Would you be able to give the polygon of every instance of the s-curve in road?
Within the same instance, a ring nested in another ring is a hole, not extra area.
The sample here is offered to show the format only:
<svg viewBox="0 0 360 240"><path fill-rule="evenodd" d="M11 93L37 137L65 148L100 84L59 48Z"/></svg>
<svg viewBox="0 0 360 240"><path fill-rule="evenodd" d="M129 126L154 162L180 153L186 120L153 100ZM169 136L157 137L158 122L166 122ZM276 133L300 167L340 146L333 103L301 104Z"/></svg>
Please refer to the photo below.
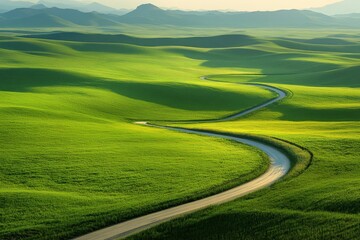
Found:
<svg viewBox="0 0 360 240"><path fill-rule="evenodd" d="M214 120L201 120L198 122L221 122L233 120L242 117L246 115L264 108L268 106L285 98L286 98L287 94L282 90L278 88L271 86L263 84L253 83L234 83L237 84L242 84L254 86L262 88L273 92L277 94L277 97L276 97L265 102L245 110L226 117L220 119ZM200 77L201 80L212 81L205 76L201 76L203 77Z"/></svg>
<svg viewBox="0 0 360 240"><path fill-rule="evenodd" d="M270 158L271 163L268 169L264 174L253 180L239 186L215 195L202 199L177 206L140 217L121 223L99 230L77 238L77 240L100 240L121 239L169 220L178 217L215 205L224 203L246 195L264 188L270 186L284 176L289 171L291 166L289 158L278 149L270 145L256 140L240 137L231 136L224 134L180 128L155 125L145 122L137 122L135 123L144 126L155 127L180 132L226 139L231 140L254 147L264 152ZM278 97L250 109L220 120L222 121L231 120L245 115L258 110L282 99L287 95L279 89L264 85L255 85L277 93Z"/></svg>

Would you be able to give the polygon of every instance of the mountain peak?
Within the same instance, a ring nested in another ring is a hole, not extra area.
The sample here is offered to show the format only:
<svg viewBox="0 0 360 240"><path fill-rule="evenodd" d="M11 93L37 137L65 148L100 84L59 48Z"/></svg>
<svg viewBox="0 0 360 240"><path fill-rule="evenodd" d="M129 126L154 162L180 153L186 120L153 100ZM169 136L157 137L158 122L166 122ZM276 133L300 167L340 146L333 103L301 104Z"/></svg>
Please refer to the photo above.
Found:
<svg viewBox="0 0 360 240"><path fill-rule="evenodd" d="M157 11L161 10L160 8L150 3L146 4L139 5L136 9L136 10L147 11Z"/></svg>
<svg viewBox="0 0 360 240"><path fill-rule="evenodd" d="M356 13L360 13L360 1L358 0L342 0L344 1L339 1L325 6L320 8L313 8L312 10L320 12L326 14L330 15L345 14Z"/></svg>
<svg viewBox="0 0 360 240"><path fill-rule="evenodd" d="M34 9L46 9L47 7L47 6L41 3L33 5L29 8Z"/></svg>

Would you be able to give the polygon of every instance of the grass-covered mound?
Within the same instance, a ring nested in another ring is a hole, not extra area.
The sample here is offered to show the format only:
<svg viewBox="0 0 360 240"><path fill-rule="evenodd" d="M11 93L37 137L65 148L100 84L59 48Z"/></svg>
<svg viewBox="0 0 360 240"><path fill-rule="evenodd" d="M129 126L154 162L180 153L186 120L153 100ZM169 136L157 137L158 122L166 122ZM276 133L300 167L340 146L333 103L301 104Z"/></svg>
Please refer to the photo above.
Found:
<svg viewBox="0 0 360 240"><path fill-rule="evenodd" d="M218 192L252 179L265 171L269 162L262 154L251 148L221 140L177 133L134 125L133 120L180 120L217 118L253 106L273 97L273 93L252 87L234 87L229 83L220 84L200 82L198 64L174 53L170 55L166 49L153 49L119 44L109 45L116 51L110 51L109 46L104 44L79 44L11 38L0 41L0 51L2 55L0 62L0 129L1 141L0 168L2 219L1 239L61 239L68 238L136 216Z"/></svg>
<svg viewBox="0 0 360 240"><path fill-rule="evenodd" d="M243 199L174 221L134 237L136 239L287 239L292 238L327 239L355 239L359 231L359 155L359 95L357 74L359 69L358 37L339 34L305 31L293 38L253 37L253 43L239 42L234 46L200 46L158 42L151 47L124 43L80 40L66 41L16 37L5 35L0 40L0 134L0 178L2 188L0 194L4 219L0 239L58 239L69 238L132 217L184 201L213 193L253 178L265 170L267 161L256 150L230 142L133 125L133 121L214 119L251 107L274 97L272 93L256 87L233 83L258 82L274 85L287 91L290 95L287 99L241 120L226 123L186 124L181 126L240 134L252 134L286 140L306 148L314 154L311 164L272 187ZM205 75L216 81L206 81L198 78ZM264 31L261 36L270 35Z"/></svg>
<svg viewBox="0 0 360 240"><path fill-rule="evenodd" d="M313 155L313 161L302 174L294 178L287 178L271 188L225 205L216 207L167 223L138 235L130 239L331 239L357 239L360 229L359 206L360 187L359 141L360 127L360 91L357 87L359 83L356 72L358 70L357 53L335 61L338 57L336 53L331 60L339 66L332 70L285 74L258 74L250 73L217 75L209 76L212 81L237 83L252 82L260 82L270 84L288 91L290 96L280 103L240 120L220 123L206 123L181 125L185 127L238 134L253 134L263 136L270 136L295 143L311 151ZM315 66L322 58L306 59ZM323 58L324 63L330 60L328 53ZM300 65L299 70L304 66Z"/></svg>

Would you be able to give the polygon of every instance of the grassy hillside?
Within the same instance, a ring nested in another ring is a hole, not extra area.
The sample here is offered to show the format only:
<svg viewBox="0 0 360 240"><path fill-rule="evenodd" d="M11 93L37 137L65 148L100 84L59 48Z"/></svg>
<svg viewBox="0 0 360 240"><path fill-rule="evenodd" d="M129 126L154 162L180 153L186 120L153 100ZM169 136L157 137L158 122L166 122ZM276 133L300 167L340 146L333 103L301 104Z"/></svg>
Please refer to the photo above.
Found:
<svg viewBox="0 0 360 240"><path fill-rule="evenodd" d="M230 84L222 84L202 82L198 79L204 71L199 64L171 51L181 47L163 48L147 48L121 44L85 43L64 42L17 38L8 36L0 40L0 80L0 131L1 137L0 170L2 213L1 239L64 239L135 216L210 194L249 180L260 174L266 169L267 159L254 149L225 141L136 126L132 122L138 120L180 120L217 118L262 102L274 96L271 92L251 87L234 87Z"/></svg>
<svg viewBox="0 0 360 240"><path fill-rule="evenodd" d="M304 49L301 54L311 54L313 58L305 57L313 66L303 73L304 64L299 64L298 58L292 68L284 68L289 74L270 74L271 69L263 68L263 74L252 74L214 75L209 78L218 82L259 82L271 84L279 88L288 90L291 94L289 98L279 104L237 121L218 123L186 124L181 126L186 127L239 134L252 134L277 137L298 144L310 150L314 155L313 161L308 169L298 177L280 182L271 188L225 205L212 208L165 224L130 238L131 239L331 239L357 239L360 231L360 206L358 201L360 194L359 138L360 130L360 97L359 82L357 78L359 66L358 55L356 51L350 54L345 53L347 48L343 45L344 53L335 48L332 53L330 48L322 54ZM255 51L258 67L267 58L266 54L260 55ZM242 57L233 57L234 61L226 64L242 65ZM337 68L332 70L320 69L332 66ZM320 44L319 52L325 46ZM295 47L292 52L299 52Z"/></svg>
<svg viewBox="0 0 360 240"><path fill-rule="evenodd" d="M122 42L111 35L91 35L88 42L83 38L61 39L49 39L14 37L13 33L0 36L0 135L0 170L2 213L4 219L0 233L0 239L64 239L161 208L210 194L246 181L262 173L268 164L267 159L254 149L230 142L138 126L131 123L138 120L167 121L214 119L248 108L275 96L271 93L256 87L233 83L258 82L270 84L289 91L289 99L241 120L226 123L180 124L180 126L241 134L254 134L280 138L307 147L315 156L309 168L300 176L286 179L273 187L226 205L213 208L163 225L134 237L134 239L275 239L303 238L324 239L355 239L359 231L359 166L358 162L360 95L357 77L359 70L359 39L353 34L344 36L339 32L322 32L305 31L290 38L274 37L266 30L255 30L254 36L232 35L231 45L215 45L227 43L228 36L202 38L213 45L204 44L197 38L172 39L170 43L153 36L151 46L137 43L151 40L124 36L136 42ZM200 80L206 74L212 81Z"/></svg>

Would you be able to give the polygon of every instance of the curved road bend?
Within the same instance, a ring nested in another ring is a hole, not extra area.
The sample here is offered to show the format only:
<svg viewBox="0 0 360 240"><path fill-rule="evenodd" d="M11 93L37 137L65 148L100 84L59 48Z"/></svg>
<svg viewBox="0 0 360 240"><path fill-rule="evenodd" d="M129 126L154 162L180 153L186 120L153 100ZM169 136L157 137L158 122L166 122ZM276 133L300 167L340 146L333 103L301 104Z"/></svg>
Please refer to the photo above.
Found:
<svg viewBox="0 0 360 240"><path fill-rule="evenodd" d="M118 224L78 237L76 240L110 240L124 238L136 233L172 219L178 217L215 205L224 203L246 195L264 188L270 186L285 175L290 169L290 161L286 155L276 148L270 145L254 140L221 134L172 127L152 125L146 122L137 122L137 124L187 133L220 138L232 140L244 144L255 147L262 151L269 156L271 163L269 168L264 174L253 180L239 186L218 194L202 199L160 211L140 217ZM278 97L252 108L231 116L224 118L218 121L225 121L234 119L245 115L263 108L286 97L286 93L279 89L269 86L258 84L251 84L277 93ZM206 79L204 76L202 79Z"/></svg>
<svg viewBox="0 0 360 240"><path fill-rule="evenodd" d="M203 120L198 121L200 122L220 122L233 120L239 118L256 111L266 107L285 98L286 98L287 94L283 90L270 86L262 84L252 83L233 83L236 84L243 84L252 86L256 86L273 92L277 94L277 97L258 105L245 110L235 114L216 120L209 120L211 121ZM205 80L212 81L205 76L200 77L201 80Z"/></svg>

